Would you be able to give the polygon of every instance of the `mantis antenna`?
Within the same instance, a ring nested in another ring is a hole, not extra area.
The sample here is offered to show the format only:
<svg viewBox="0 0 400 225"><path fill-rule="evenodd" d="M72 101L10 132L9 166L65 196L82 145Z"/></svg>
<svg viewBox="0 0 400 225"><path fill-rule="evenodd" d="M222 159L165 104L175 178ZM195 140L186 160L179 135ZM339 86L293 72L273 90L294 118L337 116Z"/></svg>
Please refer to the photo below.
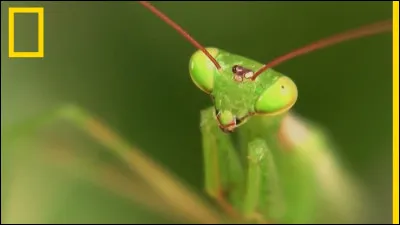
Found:
<svg viewBox="0 0 400 225"><path fill-rule="evenodd" d="M363 37L385 32L392 30L392 20L385 20L343 32L317 41L305 46L292 51L273 60L263 66L257 71L256 71L251 79L254 80L263 72L268 69L291 59L311 52L332 45L349 40ZM177 31L191 43L197 48L201 50L212 62L218 70L222 68L213 56L200 44L193 38L182 28L174 22L163 13L157 9L148 2L144 1L139 1L143 6L148 9Z"/></svg>
<svg viewBox="0 0 400 225"><path fill-rule="evenodd" d="M299 48L277 58L271 61L263 66L252 76L253 81L256 77L269 68L276 66L286 61L301 55L307 54L308 53L331 45L349 40L363 37L380 33L392 30L392 20L386 20L367 25L328 37L312 43L303 47Z"/></svg>
<svg viewBox="0 0 400 225"><path fill-rule="evenodd" d="M210 53L199 43L187 33L184 29L174 22L163 13L153 6L148 2L144 1L140 1L141 4L163 20L177 31L191 43L197 48L201 50L212 62L218 70L222 68L221 67L214 57L212 57Z"/></svg>

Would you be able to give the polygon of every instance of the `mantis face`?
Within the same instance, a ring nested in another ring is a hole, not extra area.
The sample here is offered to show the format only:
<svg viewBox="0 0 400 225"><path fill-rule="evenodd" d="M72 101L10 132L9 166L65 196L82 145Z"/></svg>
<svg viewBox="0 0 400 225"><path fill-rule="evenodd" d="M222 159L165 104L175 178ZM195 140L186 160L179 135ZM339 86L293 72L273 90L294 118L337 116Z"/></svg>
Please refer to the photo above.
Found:
<svg viewBox="0 0 400 225"><path fill-rule="evenodd" d="M207 48L207 50L218 62L221 66L221 70L217 70L209 58L200 50L195 52L190 59L189 69L191 78L198 88L210 95L214 103L216 119L221 129L225 132L231 132L237 127L243 124L252 116L257 115L275 115L286 112L293 106L297 99L298 94L296 85L290 78L271 69L264 72L253 81L252 77L255 71L259 69L262 65L256 61L215 48Z"/></svg>

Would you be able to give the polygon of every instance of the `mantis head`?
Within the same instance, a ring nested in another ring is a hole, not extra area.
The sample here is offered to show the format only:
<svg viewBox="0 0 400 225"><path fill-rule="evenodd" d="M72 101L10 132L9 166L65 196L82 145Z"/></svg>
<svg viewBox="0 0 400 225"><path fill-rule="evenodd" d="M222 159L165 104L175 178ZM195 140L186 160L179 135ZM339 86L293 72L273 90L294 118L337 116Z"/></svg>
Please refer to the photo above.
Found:
<svg viewBox="0 0 400 225"><path fill-rule="evenodd" d="M207 52L220 64L219 70L210 59L200 50L196 51L190 59L189 68L190 75L193 81L199 89L210 95L214 103L215 111L215 117L221 129L226 132L231 132L237 127L245 123L251 116L260 115L276 115L288 111L296 102L298 93L296 85L290 78L271 69L265 71L257 77L254 77L255 71L262 67L262 64L242 56L236 55L217 48L206 48Z"/></svg>
<svg viewBox="0 0 400 225"><path fill-rule="evenodd" d="M292 51L275 59L264 65L239 55L235 55L219 49L213 48L205 48L189 35L186 31L160 11L149 3L141 0L140 3L178 32L199 50L194 53L190 60L190 74L193 81L199 88L210 95L214 101L216 118L220 126L223 131L230 132L245 122L250 116L257 115L274 115L286 112L293 106L297 98L297 87L291 79L271 69L276 66L291 59L311 52L329 46L348 40L354 39L390 31L392 30L392 20L386 20L363 26L359 28L343 32L318 41Z"/></svg>

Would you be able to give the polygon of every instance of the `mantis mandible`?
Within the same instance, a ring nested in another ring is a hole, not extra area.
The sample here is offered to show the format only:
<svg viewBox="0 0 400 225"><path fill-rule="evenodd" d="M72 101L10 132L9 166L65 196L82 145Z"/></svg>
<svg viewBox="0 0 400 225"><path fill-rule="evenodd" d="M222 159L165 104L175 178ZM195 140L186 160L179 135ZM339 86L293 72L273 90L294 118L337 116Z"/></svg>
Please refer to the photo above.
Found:
<svg viewBox="0 0 400 225"><path fill-rule="evenodd" d="M298 98L298 91L295 83L288 77L271 68L296 56L350 39L391 31L391 21L385 21L370 25L325 39L294 51L265 65L251 59L216 48L205 48L196 41L175 23L147 2L139 2L179 32L198 49L189 60L189 74L195 85L211 97L213 104L210 108L201 111L200 126L202 137L204 156L204 179L206 192L217 202L230 218L248 222L309 223L326 220L324 215L332 211L339 217L351 217L359 203L357 199L358 191L357 186L335 158L332 147L323 130L316 125L290 111ZM150 169L145 162L140 160L142 156L130 151L126 144L106 132L91 116L80 109L68 107L60 110L45 119L67 119L90 133L112 149L144 177ZM238 135L237 142L232 141L231 132ZM149 177L148 182L155 184Z"/></svg>

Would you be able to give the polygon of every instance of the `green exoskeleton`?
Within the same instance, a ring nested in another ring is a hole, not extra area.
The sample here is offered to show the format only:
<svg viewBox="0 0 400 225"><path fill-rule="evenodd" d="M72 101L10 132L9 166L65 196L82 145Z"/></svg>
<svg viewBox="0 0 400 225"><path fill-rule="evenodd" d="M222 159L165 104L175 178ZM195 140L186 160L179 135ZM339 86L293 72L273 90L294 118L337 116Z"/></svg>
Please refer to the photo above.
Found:
<svg viewBox="0 0 400 225"><path fill-rule="evenodd" d="M216 48L204 48L192 38L180 27L147 2L140 3L166 22L179 32L198 48L189 60L189 74L195 85L211 97L212 106L201 111L200 124L204 156L204 184L206 193L213 198L225 212L222 216L211 209L196 196L188 191L156 165L82 109L73 106L60 109L28 124L28 128L36 127L46 122L62 119L71 122L84 130L110 149L126 163L132 171L140 175L152 189L171 205L169 210L180 213L191 222L209 223L240 222L277 223L350 223L358 220L363 210L363 200L362 191L356 181L341 164L325 132L320 127L292 112L291 108L295 104L299 94L296 84L287 76L270 68L289 59L332 44L351 39L384 32L391 31L391 21L385 21L343 33L299 49L281 57L265 65L249 58ZM150 207L163 208L157 204Z"/></svg>
<svg viewBox="0 0 400 225"><path fill-rule="evenodd" d="M189 65L190 76L196 86L211 97L213 104L210 108L201 111L201 128L205 168L205 191L220 203L228 212L240 214L244 218L267 222L298 223L323 222L322 218L326 219L328 214L341 215L331 221L343 222L355 215L361 200L360 190L334 156L332 146L323 131L317 126L290 111L298 96L297 86L289 77L270 68L277 64L294 57L344 40L390 30L392 21L387 21L332 37L302 48L265 65L249 58L216 48L204 48L179 27L147 2L140 2L146 7L172 26L200 49L192 55ZM236 132L238 137L234 140L229 133Z"/></svg>
<svg viewBox="0 0 400 225"><path fill-rule="evenodd" d="M202 51L195 52L190 61L190 75L196 85L202 90L211 96L214 106L201 111L201 123L205 168L205 187L208 194L220 201L228 201L236 211L248 218L261 218L266 221L270 219L287 223L306 223L314 220L308 216L324 216L321 209L333 208L333 204L339 204L340 211L350 213L357 194L350 183L340 165L336 165L329 145L324 138L324 134L315 126L292 113L290 109L297 100L298 91L294 82L288 77L270 68L254 80L250 79L262 64L247 58L214 48L206 48L221 66L219 71ZM234 143L228 133L237 132L238 143ZM341 177L338 181L331 176ZM239 71L247 71L241 76ZM341 183L329 183L333 180Z"/></svg>

